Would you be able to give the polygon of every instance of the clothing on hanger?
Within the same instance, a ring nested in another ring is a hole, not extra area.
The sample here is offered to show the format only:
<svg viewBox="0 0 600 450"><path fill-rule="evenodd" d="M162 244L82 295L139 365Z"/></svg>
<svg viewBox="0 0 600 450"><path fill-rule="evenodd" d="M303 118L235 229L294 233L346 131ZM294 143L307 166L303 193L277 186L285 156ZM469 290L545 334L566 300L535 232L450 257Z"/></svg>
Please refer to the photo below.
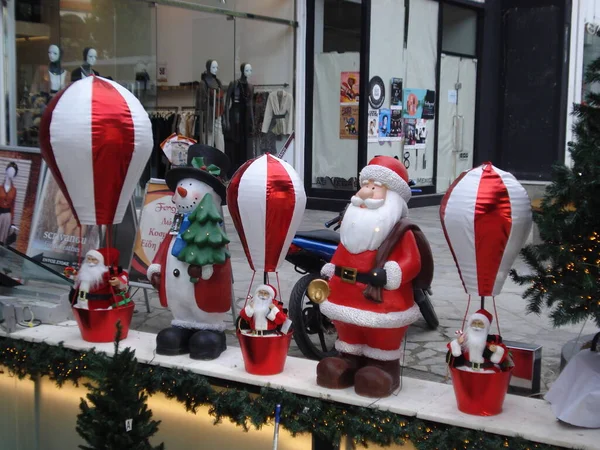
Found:
<svg viewBox="0 0 600 450"><path fill-rule="evenodd" d="M293 113L294 105L293 96L282 89L269 93L266 106L265 116L262 125L262 132L265 133L271 131L278 136L292 134L294 127Z"/></svg>

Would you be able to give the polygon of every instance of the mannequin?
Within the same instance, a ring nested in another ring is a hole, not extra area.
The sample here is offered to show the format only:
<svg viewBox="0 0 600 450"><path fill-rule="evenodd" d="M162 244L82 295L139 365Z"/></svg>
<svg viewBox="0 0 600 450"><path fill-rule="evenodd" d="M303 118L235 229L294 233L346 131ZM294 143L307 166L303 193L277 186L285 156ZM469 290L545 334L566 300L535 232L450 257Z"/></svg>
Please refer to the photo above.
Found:
<svg viewBox="0 0 600 450"><path fill-rule="evenodd" d="M9 234L11 226L13 222L16 197L17 192L13 182L18 172L18 167L16 163L11 162L6 167L4 181L0 187L0 243L4 244Z"/></svg>
<svg viewBox="0 0 600 450"><path fill-rule="evenodd" d="M197 117L194 135L195 139L200 143L212 146L224 152L223 132L220 119L223 114L224 102L224 93L221 82L217 76L218 70L218 61L210 59L205 64L206 69L201 78L202 80L199 85L196 94L195 108Z"/></svg>
<svg viewBox="0 0 600 450"><path fill-rule="evenodd" d="M49 64L47 65L40 66L35 73L30 92L33 94L43 93L47 93L52 95L64 88L66 84L66 78L67 72L61 65L61 50L57 45L53 44L49 46L48 51Z"/></svg>
<svg viewBox="0 0 600 450"><path fill-rule="evenodd" d="M73 82L89 76L94 75L98 76L100 74L92 68L95 64L97 59L97 51L92 48L85 48L83 52L83 58L84 62L82 65L71 72L71 81Z"/></svg>
<svg viewBox="0 0 600 450"><path fill-rule="evenodd" d="M223 117L223 126L225 134L225 151L231 162L231 175L245 162L254 157L252 145L251 133L253 132L254 126L253 98L254 92L253 86L249 83L249 79L252 73L252 66L248 63L243 63L240 67L241 75L239 79L234 81L229 84L225 103L225 111Z"/></svg>

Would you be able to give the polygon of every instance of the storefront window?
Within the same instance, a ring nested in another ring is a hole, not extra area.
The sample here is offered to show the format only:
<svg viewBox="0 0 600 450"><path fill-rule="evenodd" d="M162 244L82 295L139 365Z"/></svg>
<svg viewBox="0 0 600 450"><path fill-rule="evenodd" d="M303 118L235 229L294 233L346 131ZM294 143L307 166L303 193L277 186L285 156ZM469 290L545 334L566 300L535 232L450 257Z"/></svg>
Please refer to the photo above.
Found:
<svg viewBox="0 0 600 450"><path fill-rule="evenodd" d="M586 83L585 78L585 72L590 63L600 57L600 29L595 33L590 33L586 31L584 35L583 60L583 64L584 70L583 70L582 93L582 100L584 100L589 93L600 93L600 83Z"/></svg>
<svg viewBox="0 0 600 450"><path fill-rule="evenodd" d="M361 32L361 1L316 0L315 5L314 46L314 70L312 124L313 129L312 142L312 188L355 191L357 185L356 181L358 154L359 101L367 101L359 98L360 68L360 42L364 37Z"/></svg>

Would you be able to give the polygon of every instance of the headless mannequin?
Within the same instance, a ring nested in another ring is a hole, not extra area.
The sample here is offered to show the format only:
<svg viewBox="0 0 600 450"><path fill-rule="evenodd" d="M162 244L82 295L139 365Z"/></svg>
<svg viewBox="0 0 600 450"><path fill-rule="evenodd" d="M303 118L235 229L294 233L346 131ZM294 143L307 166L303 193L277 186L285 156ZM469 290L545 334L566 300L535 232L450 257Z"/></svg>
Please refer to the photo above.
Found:
<svg viewBox="0 0 600 450"><path fill-rule="evenodd" d="M221 131L214 129L220 127L219 120L223 113L223 108L224 104L221 81L217 78L218 69L218 65L217 61L211 59L206 62L206 69L202 76L202 80L199 85L196 95L195 107L197 119L194 136L198 142L218 148L223 151L222 139L219 140L215 135Z"/></svg>
<svg viewBox="0 0 600 450"><path fill-rule="evenodd" d="M18 172L18 167L13 163L9 163L6 169L4 181L0 190L0 243L5 243L10 231L14 216L14 209L16 198L16 190L13 183L14 178Z"/></svg>
<svg viewBox="0 0 600 450"><path fill-rule="evenodd" d="M254 91L253 87L248 80L252 73L252 66L248 63L243 63L240 68L241 74L240 78L230 83L228 87L223 118L223 126L225 134L225 152L232 162L231 175L245 162L254 157L251 135L254 129L254 122L253 101Z"/></svg>
<svg viewBox="0 0 600 450"><path fill-rule="evenodd" d="M91 67L95 65L97 58L97 53L95 49L91 48L85 48L83 52L83 58L84 62L82 65L71 72L71 82L77 81L81 79L89 76L94 75L98 76L100 74Z"/></svg>
<svg viewBox="0 0 600 450"><path fill-rule="evenodd" d="M61 65L61 50L57 45L51 44L48 49L49 65L39 67L35 74L31 89L31 94L37 94L41 92L50 94L54 94L64 88L66 84L66 78L67 72Z"/></svg>

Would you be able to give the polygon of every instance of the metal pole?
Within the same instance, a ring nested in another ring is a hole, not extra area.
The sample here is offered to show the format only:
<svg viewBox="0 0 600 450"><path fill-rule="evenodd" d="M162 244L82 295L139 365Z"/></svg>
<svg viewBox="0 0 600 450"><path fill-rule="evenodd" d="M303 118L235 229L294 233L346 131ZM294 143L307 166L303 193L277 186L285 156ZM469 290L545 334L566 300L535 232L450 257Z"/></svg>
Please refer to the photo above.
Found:
<svg viewBox="0 0 600 450"><path fill-rule="evenodd" d="M5 28L5 9L2 3L0 3L0 37L2 44L0 54L0 91L1 95L0 108L0 145L7 145L6 132L7 128L6 119L6 97L5 74L5 60L6 52Z"/></svg>
<svg viewBox="0 0 600 450"><path fill-rule="evenodd" d="M485 309L484 305L485 303L485 297L483 296L481 296L481 309Z"/></svg>
<svg viewBox="0 0 600 450"><path fill-rule="evenodd" d="M17 102L16 98L17 92L16 69L16 42L15 19L15 0L8 1L8 18L6 30L6 40L8 49L8 85L9 107L9 139L10 145L18 145L16 115Z"/></svg>

